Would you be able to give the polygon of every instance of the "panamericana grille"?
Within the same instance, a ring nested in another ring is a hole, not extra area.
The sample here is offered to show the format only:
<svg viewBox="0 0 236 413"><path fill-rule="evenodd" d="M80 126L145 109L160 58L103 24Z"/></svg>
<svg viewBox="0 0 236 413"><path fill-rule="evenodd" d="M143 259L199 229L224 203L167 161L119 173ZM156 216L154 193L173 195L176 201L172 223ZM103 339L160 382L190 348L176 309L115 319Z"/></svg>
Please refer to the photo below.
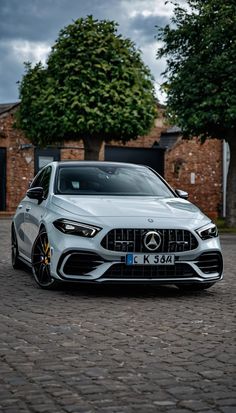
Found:
<svg viewBox="0 0 236 413"><path fill-rule="evenodd" d="M95 253L83 251L84 252L72 252L66 262L64 266L63 270L66 275L84 275L96 269L99 265L103 264L105 260L101 257Z"/></svg>
<svg viewBox="0 0 236 413"><path fill-rule="evenodd" d="M187 264L176 263L176 264L172 266L168 265L159 266L155 265L130 265L128 266L124 264L115 264L108 269L103 275L103 278L116 279L122 279L120 280L129 279L140 279L144 278L149 279L174 278L185 278L194 277L196 274L192 267Z"/></svg>
<svg viewBox="0 0 236 413"><path fill-rule="evenodd" d="M221 254L217 252L205 252L199 257L197 262L196 264L200 269L203 273L207 274L216 273L221 274L223 269L223 262Z"/></svg>
<svg viewBox="0 0 236 413"><path fill-rule="evenodd" d="M143 239L146 233L150 231L155 231L159 233L161 237L161 243L159 247L155 252L171 253L178 252L188 251L197 248L198 242L194 235L190 231L186 230L176 229L113 229L104 237L101 243L102 247L108 250L114 251L127 252L151 252L144 247Z"/></svg>

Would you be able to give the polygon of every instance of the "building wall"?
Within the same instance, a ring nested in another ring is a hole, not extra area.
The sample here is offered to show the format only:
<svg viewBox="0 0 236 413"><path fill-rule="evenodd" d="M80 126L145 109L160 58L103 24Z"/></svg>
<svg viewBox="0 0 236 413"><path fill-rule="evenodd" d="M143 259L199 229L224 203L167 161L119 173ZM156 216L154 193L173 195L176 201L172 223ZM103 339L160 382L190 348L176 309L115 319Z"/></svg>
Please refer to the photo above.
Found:
<svg viewBox="0 0 236 413"><path fill-rule="evenodd" d="M63 148L60 150L61 160L83 160L84 158L84 150L80 148L84 147L83 146L82 140L81 142L76 142L70 141L66 143L65 148Z"/></svg>
<svg viewBox="0 0 236 413"><path fill-rule="evenodd" d="M216 139L208 140L202 145L197 138L193 140L181 140L170 150L166 152L165 159L165 178L175 189L182 189L189 192L189 200L198 206L209 216L214 219L222 213L222 204L223 200L222 193L223 189L222 185L223 181L223 163L222 154L223 152L222 141Z"/></svg>
<svg viewBox="0 0 236 413"><path fill-rule="evenodd" d="M174 147L165 153L165 177L172 187L182 189L188 191L190 196L190 201L195 203L208 215L212 218L216 218L219 214L222 208L222 142L218 140L208 140L202 146L197 139L191 140L182 140L180 139ZM21 132L13 128L14 118L14 110L0 116L0 147L7 147L7 212L12 213L27 190L29 180L33 178L34 174L34 148L29 145L29 142ZM166 130L168 126L165 122L162 110L150 134L129 142L124 146L131 147L152 147L154 143L158 141L162 132ZM61 149L61 160L75 159L80 160L84 159L83 142L66 142L65 147ZM104 158L104 145L99 155L101 160ZM124 144L117 142L110 142L117 146ZM28 144L28 149L23 146Z"/></svg>
<svg viewBox="0 0 236 413"><path fill-rule="evenodd" d="M14 211L22 196L26 191L28 187L29 181L33 176L34 172L34 149L32 148L22 150L20 145L29 144L23 133L13 128L14 118L14 110L13 112L4 114L0 118L0 147L6 147L6 153L7 166L6 171L6 210L11 213Z"/></svg>

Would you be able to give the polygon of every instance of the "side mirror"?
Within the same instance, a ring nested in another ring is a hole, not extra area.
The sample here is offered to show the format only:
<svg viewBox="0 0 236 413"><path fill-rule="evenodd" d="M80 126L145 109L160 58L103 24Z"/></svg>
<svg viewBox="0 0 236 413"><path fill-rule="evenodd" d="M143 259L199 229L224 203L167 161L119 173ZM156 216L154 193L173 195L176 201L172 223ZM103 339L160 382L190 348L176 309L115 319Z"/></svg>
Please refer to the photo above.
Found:
<svg viewBox="0 0 236 413"><path fill-rule="evenodd" d="M176 189L175 192L177 195L179 197L183 199L187 200L189 196L188 192L186 192L182 190Z"/></svg>
<svg viewBox="0 0 236 413"><path fill-rule="evenodd" d="M44 189L41 187L35 187L28 189L26 193L27 196L31 199L36 199L41 202L44 197Z"/></svg>

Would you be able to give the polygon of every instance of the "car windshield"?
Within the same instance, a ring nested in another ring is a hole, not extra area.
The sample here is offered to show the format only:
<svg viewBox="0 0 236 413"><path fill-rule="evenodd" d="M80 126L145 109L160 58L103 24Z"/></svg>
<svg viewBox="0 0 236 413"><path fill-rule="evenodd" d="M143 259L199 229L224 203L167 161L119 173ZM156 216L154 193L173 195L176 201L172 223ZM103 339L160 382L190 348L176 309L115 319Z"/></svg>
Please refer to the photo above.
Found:
<svg viewBox="0 0 236 413"><path fill-rule="evenodd" d="M56 189L56 193L72 195L108 195L117 196L121 195L130 196L148 196L169 197L173 197L174 195L165 183L156 175L152 171L145 167L136 167L107 165L95 166L84 166L60 166L57 178Z"/></svg>

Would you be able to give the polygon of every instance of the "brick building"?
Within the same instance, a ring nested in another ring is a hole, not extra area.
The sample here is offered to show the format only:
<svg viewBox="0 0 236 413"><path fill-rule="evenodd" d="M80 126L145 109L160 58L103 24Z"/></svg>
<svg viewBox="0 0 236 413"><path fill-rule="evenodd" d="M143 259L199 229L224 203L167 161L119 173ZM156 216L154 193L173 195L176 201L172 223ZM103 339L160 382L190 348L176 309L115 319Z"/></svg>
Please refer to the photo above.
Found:
<svg viewBox="0 0 236 413"><path fill-rule="evenodd" d="M163 107L159 107L159 114L154 126L149 135L140 137L136 140L131 141L125 145L117 142L111 142L109 147L138 148L148 148L165 149L164 162L164 176L173 187L189 191L189 199L201 208L210 217L215 218L222 212L223 204L223 143L219 140L209 140L202 144L196 139L184 141L181 137L181 131L177 128L171 128L166 124ZM84 156L83 142L67 142L64 146L42 150L34 147L27 139L22 132L14 128L14 116L19 103L0 105L0 215L12 214L28 187L29 180L33 177L36 171L46 163L54 159L60 160L71 159L83 160ZM104 159L106 152L104 146L100 153L100 159Z"/></svg>

